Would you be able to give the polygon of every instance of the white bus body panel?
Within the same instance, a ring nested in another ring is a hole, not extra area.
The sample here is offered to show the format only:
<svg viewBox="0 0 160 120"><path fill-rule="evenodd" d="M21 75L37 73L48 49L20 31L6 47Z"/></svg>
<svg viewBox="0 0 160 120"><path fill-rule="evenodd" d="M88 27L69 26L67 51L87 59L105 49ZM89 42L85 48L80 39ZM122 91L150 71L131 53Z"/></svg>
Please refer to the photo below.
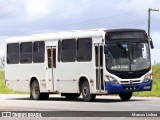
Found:
<svg viewBox="0 0 160 120"><path fill-rule="evenodd" d="M32 77L36 77L38 79L40 86L41 90L44 91L45 86L43 81L44 81L46 77L46 73L44 72L45 70L45 65L46 67L45 63L41 64L43 63L38 64L38 63L36 64L31 64L33 65L26 64L22 64L16 65L18 64L13 65L15 64L10 65L6 65L5 69L6 69L5 75L6 83L7 87L11 88L11 89L23 92L29 92L30 90L30 81Z"/></svg>
<svg viewBox="0 0 160 120"><path fill-rule="evenodd" d="M79 81L81 77L86 77L90 85L90 89L91 93L96 93L96 78L95 59L94 44L97 43L103 43L102 39L104 39L105 32L101 31L89 31L87 32L79 32L56 34L46 35L32 36L24 37L10 38L6 40L6 45L9 43L15 43L20 42L18 43L24 42L45 41L45 62L43 63L20 64L7 64L7 62L6 61L5 72L5 78L7 87L12 89L15 90L23 92L30 92L30 82L32 77L34 77L38 80L40 88L40 92L51 92L72 93L79 93ZM50 74L48 70L47 71L48 64L46 47L48 47L52 46L56 47L56 57L57 59L58 57L58 40L73 38L77 39L78 38L84 38L86 37L91 37L92 39L92 61L88 62L60 62L56 59L56 67L53 71L53 81L49 82L50 76ZM90 81L94 81L91 84Z"/></svg>

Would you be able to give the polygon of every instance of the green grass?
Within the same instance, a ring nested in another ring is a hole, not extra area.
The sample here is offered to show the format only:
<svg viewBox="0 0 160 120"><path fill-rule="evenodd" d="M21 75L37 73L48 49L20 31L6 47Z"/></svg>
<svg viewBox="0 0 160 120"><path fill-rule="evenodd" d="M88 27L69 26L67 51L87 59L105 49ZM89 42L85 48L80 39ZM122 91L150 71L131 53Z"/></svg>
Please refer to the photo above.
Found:
<svg viewBox="0 0 160 120"><path fill-rule="evenodd" d="M136 92L135 91L133 95L136 96L142 96L145 97L143 96L148 97L152 96L156 97L160 97L160 79L158 80L159 79L154 79L153 82L152 87L152 91Z"/></svg>
<svg viewBox="0 0 160 120"><path fill-rule="evenodd" d="M0 70L0 94L17 94L22 93L24 92L20 92L13 90L12 90L6 87L4 79L4 71L2 70Z"/></svg>
<svg viewBox="0 0 160 120"><path fill-rule="evenodd" d="M137 96L141 96L150 97L148 96L160 97L160 64L156 64L158 65L152 67L153 78L152 91L138 92L136 92L132 95Z"/></svg>
<svg viewBox="0 0 160 120"><path fill-rule="evenodd" d="M160 64L157 65L152 67L153 75L153 80L152 91L138 92L134 92L134 94L132 95L137 96L141 96L150 97L148 96L160 97ZM21 93L23 92L18 92L10 89L6 87L4 80L4 71L2 70L0 70L0 94L20 94L18 93L23 94ZM22 93L24 94L26 94L26 93Z"/></svg>

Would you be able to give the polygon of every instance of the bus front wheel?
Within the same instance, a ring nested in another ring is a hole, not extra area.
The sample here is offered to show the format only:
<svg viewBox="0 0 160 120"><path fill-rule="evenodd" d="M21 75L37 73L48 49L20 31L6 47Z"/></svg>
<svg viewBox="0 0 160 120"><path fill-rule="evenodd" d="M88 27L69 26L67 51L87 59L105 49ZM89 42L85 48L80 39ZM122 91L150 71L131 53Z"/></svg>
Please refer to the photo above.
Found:
<svg viewBox="0 0 160 120"><path fill-rule="evenodd" d="M31 85L30 88L30 98L36 100L44 100L48 99L49 95L49 93L40 93L40 91L39 84L37 80L34 80Z"/></svg>
<svg viewBox="0 0 160 120"><path fill-rule="evenodd" d="M84 81L82 85L81 91L84 101L89 102L91 102L95 100L96 95L95 94L91 94L90 91L90 89L88 81Z"/></svg>
<svg viewBox="0 0 160 120"><path fill-rule="evenodd" d="M132 92L128 92L130 93L120 93L119 95L122 100L125 101L129 100L132 96Z"/></svg>

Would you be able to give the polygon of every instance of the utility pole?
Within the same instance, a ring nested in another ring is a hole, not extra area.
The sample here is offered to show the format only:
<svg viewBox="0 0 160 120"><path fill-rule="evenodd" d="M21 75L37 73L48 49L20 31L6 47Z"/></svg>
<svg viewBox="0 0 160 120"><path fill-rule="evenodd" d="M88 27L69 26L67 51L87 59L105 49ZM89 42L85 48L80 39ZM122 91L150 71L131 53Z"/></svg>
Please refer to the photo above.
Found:
<svg viewBox="0 0 160 120"><path fill-rule="evenodd" d="M153 9L149 8L148 11L148 41L150 41L150 20L151 22L150 13L152 11L159 11L159 9Z"/></svg>

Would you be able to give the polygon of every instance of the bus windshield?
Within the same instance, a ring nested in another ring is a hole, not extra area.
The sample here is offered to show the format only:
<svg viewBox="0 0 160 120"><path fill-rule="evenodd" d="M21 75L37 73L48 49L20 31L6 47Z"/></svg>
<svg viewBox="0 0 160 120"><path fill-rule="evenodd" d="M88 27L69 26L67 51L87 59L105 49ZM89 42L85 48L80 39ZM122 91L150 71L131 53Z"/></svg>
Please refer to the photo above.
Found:
<svg viewBox="0 0 160 120"><path fill-rule="evenodd" d="M149 46L147 42L126 42L120 41L122 42L115 42L107 43L106 48L105 54L106 62L106 68L112 71L137 71L144 70L150 68L150 61Z"/></svg>

